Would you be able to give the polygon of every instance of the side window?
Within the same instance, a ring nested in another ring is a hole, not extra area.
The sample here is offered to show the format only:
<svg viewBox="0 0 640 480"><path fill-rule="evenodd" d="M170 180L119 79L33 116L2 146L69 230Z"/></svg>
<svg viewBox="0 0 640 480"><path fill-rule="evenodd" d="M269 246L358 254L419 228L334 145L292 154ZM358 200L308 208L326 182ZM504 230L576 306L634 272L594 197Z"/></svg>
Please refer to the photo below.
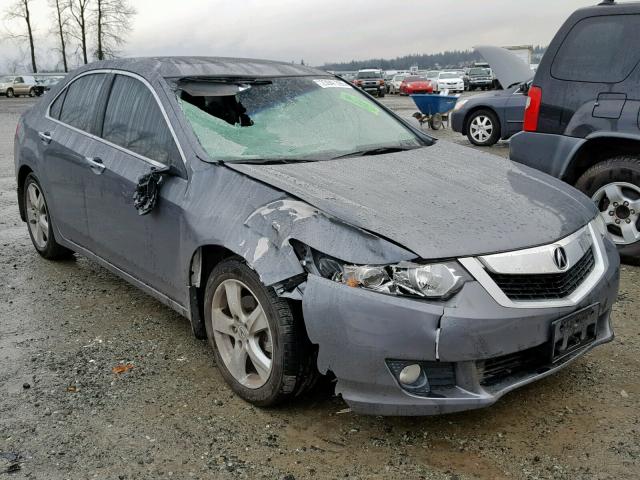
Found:
<svg viewBox="0 0 640 480"><path fill-rule="evenodd" d="M116 75L105 113L102 136L106 140L150 159L169 165L179 157L179 152L163 115L151 91L140 81L132 77L121 75Z"/></svg>
<svg viewBox="0 0 640 480"><path fill-rule="evenodd" d="M51 105L49 112L50 117L55 119L59 119L65 97L66 97L67 89L65 89L56 99Z"/></svg>
<svg viewBox="0 0 640 480"><path fill-rule="evenodd" d="M606 83L617 83L623 81L632 71L640 59L640 50L629 46L640 44L640 15L610 15L604 16L588 17L576 23L567 35L554 59L551 70L552 76L561 80ZM631 48L621 48L624 44Z"/></svg>
<svg viewBox="0 0 640 480"><path fill-rule="evenodd" d="M101 73L86 75L75 80L67 87L67 91L62 106L59 117L60 121L84 131L95 134L95 117L97 101L100 91L106 79L106 74Z"/></svg>

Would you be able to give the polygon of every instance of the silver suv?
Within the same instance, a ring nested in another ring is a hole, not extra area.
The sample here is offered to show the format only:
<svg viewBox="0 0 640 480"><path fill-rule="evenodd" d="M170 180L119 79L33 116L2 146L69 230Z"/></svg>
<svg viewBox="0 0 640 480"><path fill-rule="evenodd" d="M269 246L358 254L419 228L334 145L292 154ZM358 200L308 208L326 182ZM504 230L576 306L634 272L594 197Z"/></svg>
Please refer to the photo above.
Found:
<svg viewBox="0 0 640 480"><path fill-rule="evenodd" d="M5 76L0 78L0 95L4 95L10 98L13 97L23 95L28 95L32 97L36 96L38 92L38 85L36 79L32 76Z"/></svg>

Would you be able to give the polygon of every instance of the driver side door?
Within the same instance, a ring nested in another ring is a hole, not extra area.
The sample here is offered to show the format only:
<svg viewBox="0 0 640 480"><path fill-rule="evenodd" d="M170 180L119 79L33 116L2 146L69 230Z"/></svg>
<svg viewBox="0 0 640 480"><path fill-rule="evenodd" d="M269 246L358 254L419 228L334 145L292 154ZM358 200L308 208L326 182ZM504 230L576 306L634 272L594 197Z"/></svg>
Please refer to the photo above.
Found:
<svg viewBox="0 0 640 480"><path fill-rule="evenodd" d="M184 305L184 285L179 255L182 215L182 202L188 184L181 153L158 100L149 84L140 77L123 72L115 74L99 131L101 141L93 159L95 166L91 182L86 188L87 217L92 251L121 270L179 303ZM171 166L173 174L165 176L156 207L147 215L138 215L133 199L140 177L150 172L152 168L164 169Z"/></svg>

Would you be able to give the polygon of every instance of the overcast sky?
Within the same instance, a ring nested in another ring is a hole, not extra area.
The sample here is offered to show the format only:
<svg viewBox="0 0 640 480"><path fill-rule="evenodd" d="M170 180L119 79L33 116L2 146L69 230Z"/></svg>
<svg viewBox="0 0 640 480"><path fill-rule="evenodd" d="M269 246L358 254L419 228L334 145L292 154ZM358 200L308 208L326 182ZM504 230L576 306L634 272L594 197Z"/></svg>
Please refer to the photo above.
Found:
<svg viewBox="0 0 640 480"><path fill-rule="evenodd" d="M358 59L395 57L413 53L434 53L451 49L467 49L477 44L514 45L527 44L548 44L556 31L571 12L580 7L595 4L596 0L403 0L395 1L353 0L131 0L138 12L123 52L125 56L169 55L203 55L255 57L298 62L303 58L306 64L321 65L325 63ZM56 39L47 31L54 18L46 0L31 0L38 45L37 60L45 67L55 63L51 49ZM0 70L21 53L17 47L4 40L0 44ZM0 10L4 11L14 0L0 0ZM4 23L15 31L22 25Z"/></svg>

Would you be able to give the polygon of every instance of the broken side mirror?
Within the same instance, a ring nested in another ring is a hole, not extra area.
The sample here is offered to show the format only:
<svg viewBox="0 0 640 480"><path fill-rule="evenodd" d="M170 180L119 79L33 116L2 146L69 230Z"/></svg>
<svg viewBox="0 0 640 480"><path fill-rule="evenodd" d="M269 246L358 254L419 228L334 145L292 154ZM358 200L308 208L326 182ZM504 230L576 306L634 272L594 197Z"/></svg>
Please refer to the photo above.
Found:
<svg viewBox="0 0 640 480"><path fill-rule="evenodd" d="M134 206L140 215L146 215L154 209L158 201L160 189L168 176L176 175L177 173L174 167L152 167L149 173L140 176L133 196Z"/></svg>

